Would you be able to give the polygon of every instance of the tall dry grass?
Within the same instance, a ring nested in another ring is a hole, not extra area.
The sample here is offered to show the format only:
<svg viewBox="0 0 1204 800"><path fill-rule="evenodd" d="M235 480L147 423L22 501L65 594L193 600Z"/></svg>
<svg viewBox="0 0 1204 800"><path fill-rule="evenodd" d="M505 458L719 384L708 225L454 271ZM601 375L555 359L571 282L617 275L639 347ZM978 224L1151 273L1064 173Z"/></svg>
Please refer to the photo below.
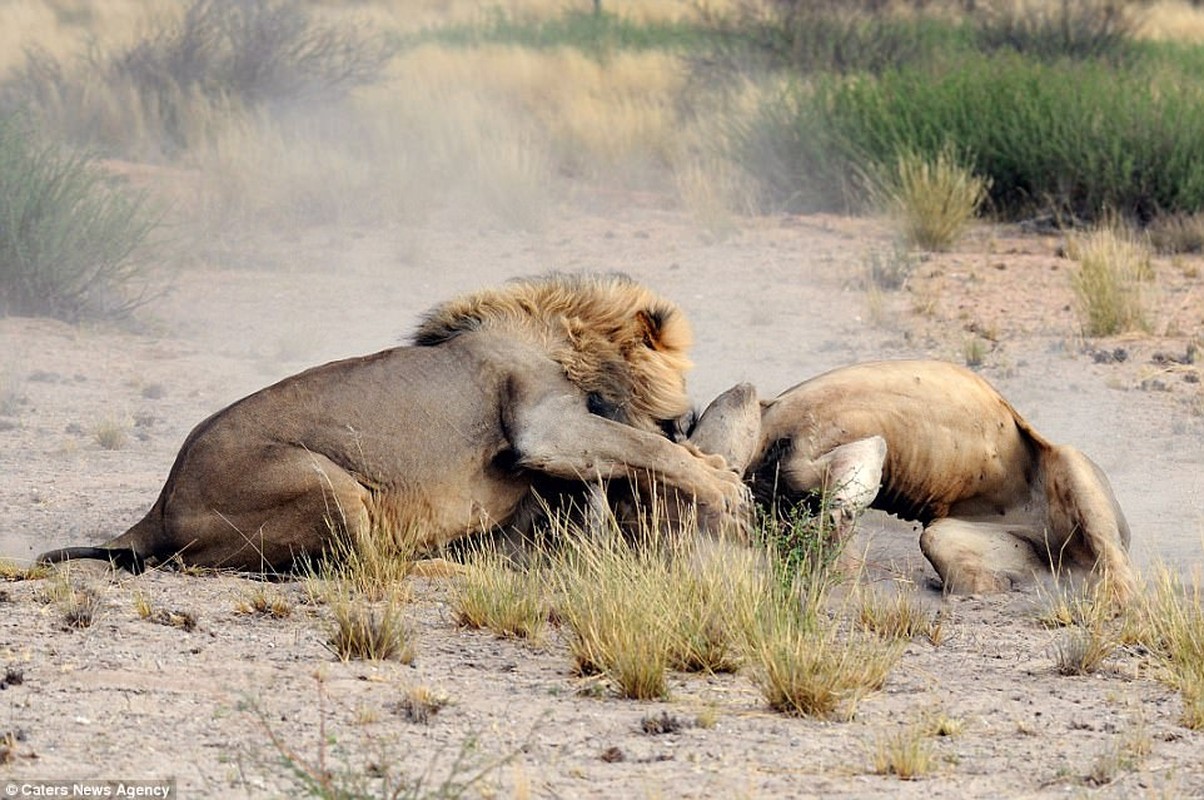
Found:
<svg viewBox="0 0 1204 800"><path fill-rule="evenodd" d="M1139 625L1138 638L1146 644L1162 664L1166 681L1180 692L1183 704L1181 723L1192 730L1204 730L1204 597L1199 580L1186 582L1176 573L1164 566L1154 572L1152 590L1148 594Z"/></svg>
<svg viewBox="0 0 1204 800"><path fill-rule="evenodd" d="M1067 254L1079 264L1079 269L1072 274L1072 284L1077 300L1079 317L1084 333L1089 336L1105 336L1132 331L1148 331L1151 327L1150 293L1154 275L1149 246L1122 222L1110 221L1083 235L1069 237Z"/></svg>
<svg viewBox="0 0 1204 800"><path fill-rule="evenodd" d="M495 548L484 547L471 553L467 563L467 569L453 591L452 603L458 624L468 628L487 629L503 637L515 637L538 643L542 639L550 613L545 568L540 558L530 565L518 566Z"/></svg>
<svg viewBox="0 0 1204 800"><path fill-rule="evenodd" d="M691 538L660 539L655 532L646 531L635 544L618 535L582 536L579 532L558 538L569 543L554 557L549 574L556 610L571 632L570 649L579 673L603 675L623 697L646 699L665 697L669 670L732 671L740 665L742 636L733 607L750 605L766 589L765 575L752 551L714 543L715 549L695 547Z"/></svg>
<svg viewBox="0 0 1204 800"><path fill-rule="evenodd" d="M960 164L953 150L947 146L931 159L919 153L905 151L899 154L893 164L876 172L871 179L871 194L879 205L894 219L904 240L911 246L926 250L942 251L951 249L973 221L982 203L986 200L991 181L975 174Z"/></svg>
<svg viewBox="0 0 1204 800"><path fill-rule="evenodd" d="M1204 42L1204 10L1199 3L1186 0L1156 0L1143 7L1137 33L1138 37L1158 41L1169 41L1196 44Z"/></svg>
<svg viewBox="0 0 1204 800"><path fill-rule="evenodd" d="M796 594L778 592L751 617L747 630L747 645L754 680L771 708L788 715L832 719L850 719L862 697L881 688L902 653L902 644L842 631L836 623L824 621L817 625L809 624L798 609L799 602Z"/></svg>

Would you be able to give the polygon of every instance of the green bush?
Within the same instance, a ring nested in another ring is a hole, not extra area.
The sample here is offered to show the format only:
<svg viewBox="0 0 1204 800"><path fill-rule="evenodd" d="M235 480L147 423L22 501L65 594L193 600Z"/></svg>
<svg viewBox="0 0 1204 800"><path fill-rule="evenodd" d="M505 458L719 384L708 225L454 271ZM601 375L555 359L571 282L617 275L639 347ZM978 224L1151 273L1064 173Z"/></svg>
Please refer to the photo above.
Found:
<svg viewBox="0 0 1204 800"><path fill-rule="evenodd" d="M1012 217L1050 208L1082 218L1097 219L1109 209L1145 220L1163 211L1191 213L1204 207L1204 91L1194 81L1159 80L1151 91L1152 73L1145 69L1118 70L1101 62L1036 63L1015 56L971 57L956 69L935 74L918 69L890 72L878 77L829 78L795 88L779 101L764 104L755 122L734 133L744 161L760 179L766 204L804 210L830 210L864 202L857 175L892 164L907 151L933 160L948 145L965 156L967 168L991 181L991 201L998 212Z"/></svg>
<svg viewBox="0 0 1204 800"><path fill-rule="evenodd" d="M13 116L0 117L0 314L47 315L70 321L86 318L124 316L148 297L138 286L144 265L137 255L157 221L150 212L143 196L109 186L104 175L86 155L61 151L57 146L37 142L30 130Z"/></svg>

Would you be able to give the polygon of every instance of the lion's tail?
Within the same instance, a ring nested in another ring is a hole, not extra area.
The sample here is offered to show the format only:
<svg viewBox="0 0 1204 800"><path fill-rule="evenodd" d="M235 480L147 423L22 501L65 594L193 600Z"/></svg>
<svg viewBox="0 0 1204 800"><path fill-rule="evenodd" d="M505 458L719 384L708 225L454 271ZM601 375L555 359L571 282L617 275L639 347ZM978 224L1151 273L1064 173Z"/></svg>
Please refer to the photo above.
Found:
<svg viewBox="0 0 1204 800"><path fill-rule="evenodd" d="M60 548L40 554L35 563L45 565L50 565L72 560L94 560L109 561L114 567L124 569L134 574L141 574L146 568L147 558L155 556L154 547L162 528L161 496L150 511L138 522L125 532L101 546L81 546Z"/></svg>
<svg viewBox="0 0 1204 800"><path fill-rule="evenodd" d="M51 565L73 560L107 560L116 568L125 569L134 574L139 574L145 570L145 560L132 548L118 548L87 546L58 548L41 554L36 559L37 565Z"/></svg>

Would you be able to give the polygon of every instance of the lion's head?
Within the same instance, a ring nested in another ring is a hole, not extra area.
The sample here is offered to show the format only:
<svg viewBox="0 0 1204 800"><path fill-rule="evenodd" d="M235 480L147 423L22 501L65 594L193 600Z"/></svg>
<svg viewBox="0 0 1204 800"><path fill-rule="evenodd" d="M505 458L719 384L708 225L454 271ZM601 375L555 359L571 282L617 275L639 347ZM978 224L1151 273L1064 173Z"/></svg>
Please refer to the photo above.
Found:
<svg viewBox="0 0 1204 800"><path fill-rule="evenodd" d="M414 345L433 346L464 332L493 329L522 336L546 349L564 370L566 375L590 397L591 411L644 430L658 430L690 409L684 378L691 365L687 352L692 343L692 331L681 309L623 275L570 275L554 273L541 277L517 279L501 287L472 293L439 305L426 314L413 337Z"/></svg>

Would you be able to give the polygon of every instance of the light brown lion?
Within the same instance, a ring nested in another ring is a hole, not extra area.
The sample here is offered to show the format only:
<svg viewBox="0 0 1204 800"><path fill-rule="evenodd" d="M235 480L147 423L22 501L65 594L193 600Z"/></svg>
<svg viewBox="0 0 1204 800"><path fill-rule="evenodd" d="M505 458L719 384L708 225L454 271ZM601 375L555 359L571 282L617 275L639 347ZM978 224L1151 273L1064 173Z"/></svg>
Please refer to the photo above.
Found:
<svg viewBox="0 0 1204 800"><path fill-rule="evenodd" d="M991 385L969 370L948 363L922 360L868 363L836 369L795 386L771 401L759 402L754 387L742 383L719 396L698 420L689 439L702 450L723 455L730 465L743 471L759 502L800 503L826 490L841 534L847 534L854 516L868 506L923 524L919 545L949 592L999 592L1051 569L1060 574L1106 576L1117 600L1129 599L1136 585L1128 554L1129 528L1104 473L1075 447L1052 444L1037 433Z"/></svg>
<svg viewBox="0 0 1204 800"><path fill-rule="evenodd" d="M283 380L225 408L198 425L186 439L157 501L141 521L102 547L67 548L40 555L39 562L56 562L71 558L104 558L133 571L177 557L186 565L261 571L286 571L296 559L326 553L342 534L411 537L420 550L512 523L544 485L553 493L563 486L621 478L642 486L659 480L697 500L703 517L717 525L738 510L746 493L740 479L715 456L705 457L664 437L662 429L689 407L684 385L692 334L681 310L626 277L550 275L471 294L436 307L422 320L411 345L320 366Z"/></svg>

